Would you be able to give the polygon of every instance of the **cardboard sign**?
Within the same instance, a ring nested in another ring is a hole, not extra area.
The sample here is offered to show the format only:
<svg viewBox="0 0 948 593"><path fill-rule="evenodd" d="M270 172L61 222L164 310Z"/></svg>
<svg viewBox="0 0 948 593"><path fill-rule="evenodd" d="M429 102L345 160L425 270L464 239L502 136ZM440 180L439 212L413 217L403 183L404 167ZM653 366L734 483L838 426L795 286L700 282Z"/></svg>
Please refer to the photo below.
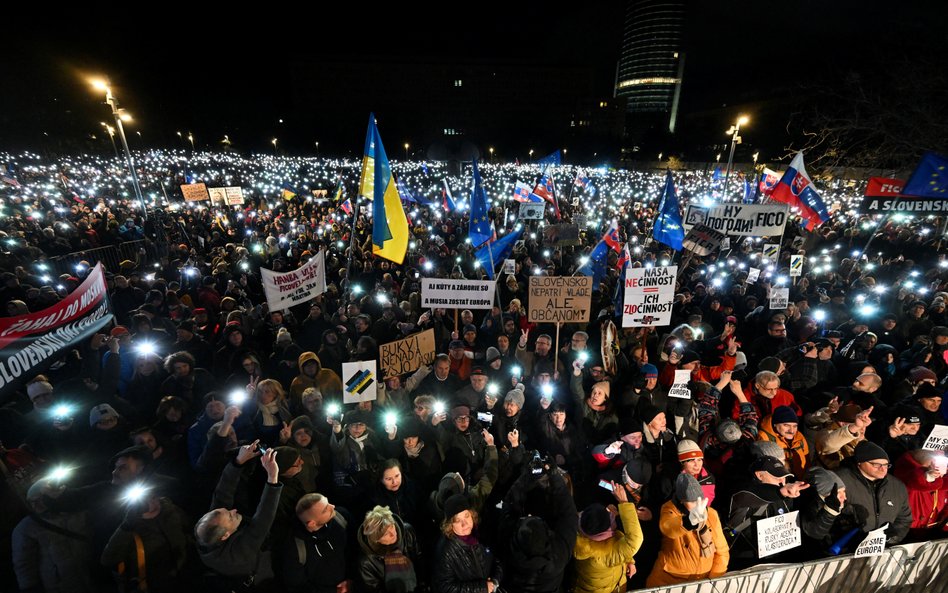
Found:
<svg viewBox="0 0 948 593"><path fill-rule="evenodd" d="M789 287L785 288L772 288L771 291L769 308L772 310L777 309L784 309L788 306L789 300Z"/></svg>
<svg viewBox="0 0 948 593"><path fill-rule="evenodd" d="M944 451L948 450L948 426L942 425L934 425L930 434L921 449L937 451Z"/></svg>
<svg viewBox="0 0 948 593"><path fill-rule="evenodd" d="M422 308L456 308L479 309L491 309L494 303L495 291L495 281L457 280L451 279L423 278L422 283Z"/></svg>
<svg viewBox="0 0 948 593"><path fill-rule="evenodd" d="M802 275L803 263L803 255L790 255L790 270L789 275L792 277L798 277Z"/></svg>
<svg viewBox="0 0 948 593"><path fill-rule="evenodd" d="M770 262L775 265L777 264L779 257L780 245L772 243L765 243L763 246L762 255L762 259Z"/></svg>
<svg viewBox="0 0 948 593"><path fill-rule="evenodd" d="M759 277L761 270L756 268L749 268L748 270L747 283L752 284L756 283Z"/></svg>
<svg viewBox="0 0 948 593"><path fill-rule="evenodd" d="M692 370L675 370L674 382L668 392L668 396L685 399L691 399L691 393L688 384L691 379Z"/></svg>
<svg viewBox="0 0 948 593"><path fill-rule="evenodd" d="M245 201L241 187L225 187L226 205L235 205L242 206Z"/></svg>
<svg viewBox="0 0 948 593"><path fill-rule="evenodd" d="M545 203L521 203L519 210L519 220L542 220L544 217Z"/></svg>
<svg viewBox="0 0 948 593"><path fill-rule="evenodd" d="M888 523L878 528L869 532L866 537L859 545L855 551L854 558L868 557L873 556L878 556L884 554L887 537L884 531L889 527Z"/></svg>
<svg viewBox="0 0 948 593"><path fill-rule="evenodd" d="M687 206L683 227L688 231L695 225L702 224L714 230L730 236L777 236L783 234L788 218L788 206L781 204L777 205L743 204L722 204L709 207L691 204Z"/></svg>
<svg viewBox="0 0 948 593"><path fill-rule="evenodd" d="M628 268L625 276L622 327L656 327L670 324L678 266L666 266L649 268Z"/></svg>
<svg viewBox="0 0 948 593"><path fill-rule="evenodd" d="M369 361L347 362L342 363L342 377L344 385L343 392L343 400L345 404L376 400L378 390L376 364L375 360Z"/></svg>
<svg viewBox="0 0 948 593"><path fill-rule="evenodd" d="M528 320L532 323L588 323L590 314L593 278L586 276L570 276L556 277L530 276L529 281L529 297Z"/></svg>
<svg viewBox="0 0 948 593"><path fill-rule="evenodd" d="M545 245L556 246L576 246L580 245L579 234L579 227L575 224L562 223L548 226L543 229L543 240Z"/></svg>
<svg viewBox="0 0 948 593"><path fill-rule="evenodd" d="M380 361L383 377L387 378L415 371L422 366L429 364L435 359L435 343L434 330L430 329L400 340L380 345Z"/></svg>
<svg viewBox="0 0 948 593"><path fill-rule="evenodd" d="M179 186L186 201L200 201L209 199L208 191L204 183L195 183L191 184L184 184Z"/></svg>
<svg viewBox="0 0 948 593"><path fill-rule="evenodd" d="M720 249L722 251L726 251L731 249L730 237L724 237L721 242Z"/></svg>
<svg viewBox="0 0 948 593"><path fill-rule="evenodd" d="M935 199L903 198L889 198L865 197L857 210L861 213L871 214L880 213L931 213L936 214L948 212L948 200Z"/></svg>
<svg viewBox="0 0 948 593"><path fill-rule="evenodd" d="M318 254L296 270L280 273L261 268L261 279L268 305L270 311L280 311L308 301L326 292L325 250L321 250Z"/></svg>
<svg viewBox="0 0 948 593"><path fill-rule="evenodd" d="M719 250L722 242L726 237L724 234L714 230L702 224L697 224L687 234L683 242L683 248L692 251L695 255L702 256L706 256L715 251Z"/></svg>
<svg viewBox="0 0 948 593"><path fill-rule="evenodd" d="M758 549L758 558L764 558L801 545L801 530L798 523L798 510L769 518L758 520L756 524Z"/></svg>
<svg viewBox="0 0 948 593"><path fill-rule="evenodd" d="M516 263L514 259L504 259L503 271L505 274L516 275Z"/></svg>
<svg viewBox="0 0 948 593"><path fill-rule="evenodd" d="M226 204L226 192L224 188L208 188L209 199L213 203L219 202L222 204Z"/></svg>

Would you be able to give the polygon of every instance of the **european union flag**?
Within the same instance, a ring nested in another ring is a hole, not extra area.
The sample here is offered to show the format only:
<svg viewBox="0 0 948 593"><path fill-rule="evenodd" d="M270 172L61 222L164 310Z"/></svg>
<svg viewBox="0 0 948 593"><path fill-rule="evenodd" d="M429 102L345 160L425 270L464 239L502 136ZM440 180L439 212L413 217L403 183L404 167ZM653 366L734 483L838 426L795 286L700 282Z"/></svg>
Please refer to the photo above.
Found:
<svg viewBox="0 0 948 593"><path fill-rule="evenodd" d="M672 174L669 170L666 175L666 181L659 207L653 226L653 239L669 246L676 250L681 250L684 237L684 233L678 198L673 182Z"/></svg>
<svg viewBox="0 0 948 593"><path fill-rule="evenodd" d="M471 202L469 228L469 236L472 244L475 248L480 246L491 239L493 234L488 216L488 210L486 193L483 186L476 159L473 159L473 182L471 194Z"/></svg>
<svg viewBox="0 0 948 593"><path fill-rule="evenodd" d="M611 248L603 239L595 247L590 254L587 262L576 271L579 274L593 277L593 289L598 290L601 280L607 275L607 270L608 254Z"/></svg>
<svg viewBox="0 0 948 593"><path fill-rule="evenodd" d="M921 160L902 191L902 195L936 198L948 198L948 158L932 153L926 153Z"/></svg>
<svg viewBox="0 0 948 593"><path fill-rule="evenodd" d="M553 165L557 166L561 165L561 150L556 151L538 160L536 163L540 166L545 168L546 166Z"/></svg>
<svg viewBox="0 0 948 593"><path fill-rule="evenodd" d="M503 260L508 258L512 252L514 246L521 237L523 232L522 228L507 235L496 241L489 242L475 252L475 257L487 274L489 279L494 279L494 270L498 268Z"/></svg>

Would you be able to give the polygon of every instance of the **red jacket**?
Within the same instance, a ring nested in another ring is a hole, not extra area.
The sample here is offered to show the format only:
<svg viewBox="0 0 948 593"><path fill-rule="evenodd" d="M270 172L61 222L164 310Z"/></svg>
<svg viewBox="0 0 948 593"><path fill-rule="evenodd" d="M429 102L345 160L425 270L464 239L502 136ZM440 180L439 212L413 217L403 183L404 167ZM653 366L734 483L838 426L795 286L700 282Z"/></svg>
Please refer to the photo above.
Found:
<svg viewBox="0 0 948 593"><path fill-rule="evenodd" d="M939 478L932 482L928 482L926 478L927 468L919 464L909 452L899 458L895 463L892 473L905 484L907 490L913 518L911 528L925 530L935 528L945 529L945 524L948 519L948 477Z"/></svg>
<svg viewBox="0 0 948 593"><path fill-rule="evenodd" d="M715 366L710 366L698 365L692 372L691 381L700 381L714 384L721 376L722 371L727 370L734 370L735 360L734 356L725 355L722 356L722 364ZM678 364L673 364L666 362L659 374L658 383L666 388L671 387L674 382L675 372L678 368Z"/></svg>
<svg viewBox="0 0 948 593"><path fill-rule="evenodd" d="M790 406L794 410L798 417L803 415L803 411L796 402L794 396L789 392L779 387L773 399L769 399L754 392L753 387L753 382L744 388L744 394L748 401L753 405L761 419L772 414L777 407L784 406ZM735 399L732 410L731 417L736 420L740 418L740 402Z"/></svg>

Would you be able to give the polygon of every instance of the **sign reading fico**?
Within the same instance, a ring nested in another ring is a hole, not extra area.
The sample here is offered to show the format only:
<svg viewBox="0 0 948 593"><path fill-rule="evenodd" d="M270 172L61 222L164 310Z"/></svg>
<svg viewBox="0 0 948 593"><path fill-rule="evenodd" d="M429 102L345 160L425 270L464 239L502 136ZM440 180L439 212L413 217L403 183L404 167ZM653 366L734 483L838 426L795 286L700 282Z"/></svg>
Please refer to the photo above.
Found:
<svg viewBox="0 0 948 593"><path fill-rule="evenodd" d="M732 236L773 236L782 235L786 226L788 209L786 205L729 204L708 207L696 205L688 205L683 223L684 228L690 230L694 225L702 224L716 231Z"/></svg>

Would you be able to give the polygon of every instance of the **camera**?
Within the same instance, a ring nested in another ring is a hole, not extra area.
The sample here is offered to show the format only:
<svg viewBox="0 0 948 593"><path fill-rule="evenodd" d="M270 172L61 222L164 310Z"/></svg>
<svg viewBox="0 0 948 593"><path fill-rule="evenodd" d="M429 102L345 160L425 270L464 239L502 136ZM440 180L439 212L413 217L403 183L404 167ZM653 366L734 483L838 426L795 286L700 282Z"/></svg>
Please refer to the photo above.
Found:
<svg viewBox="0 0 948 593"><path fill-rule="evenodd" d="M550 462L547 458L541 456L539 451L534 451L532 457L528 463L527 468L530 474L535 477L540 477L547 473Z"/></svg>
<svg viewBox="0 0 948 593"><path fill-rule="evenodd" d="M484 423L489 427L491 426L493 418L493 414L485 412L478 412L477 417L478 421Z"/></svg>

